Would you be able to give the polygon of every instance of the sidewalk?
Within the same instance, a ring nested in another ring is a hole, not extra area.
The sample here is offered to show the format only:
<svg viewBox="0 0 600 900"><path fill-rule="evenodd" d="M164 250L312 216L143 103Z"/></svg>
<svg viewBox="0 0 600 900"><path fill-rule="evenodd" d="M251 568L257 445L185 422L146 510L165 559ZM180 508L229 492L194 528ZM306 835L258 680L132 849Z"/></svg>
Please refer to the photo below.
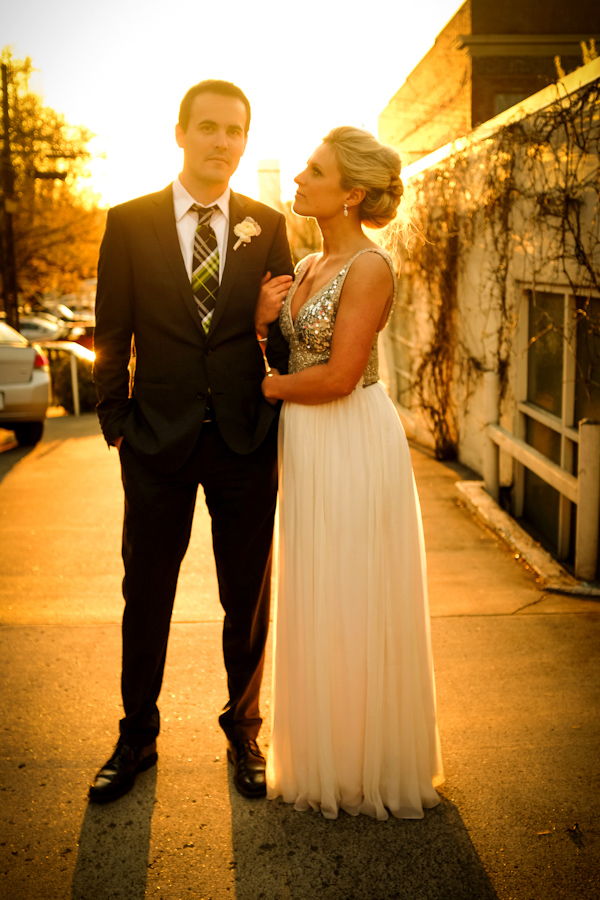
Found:
<svg viewBox="0 0 600 900"><path fill-rule="evenodd" d="M513 900L595 900L600 894L600 837L596 804L600 771L600 602L544 593L537 577L460 504L454 483L470 473L438 462L416 447L413 456L425 524L441 737L447 778L440 805L421 821L377 821L343 814L333 823L312 812L297 813L281 802L245 801L234 790L216 717L226 696L221 651L221 622L207 516L200 499L191 542L180 580L161 702L163 720L158 767L140 776L132 793L105 807L87 807L86 794L90 777L113 749L120 712L120 543L122 497L116 453L107 451L94 417L49 419L44 440L34 450L4 449L0 456L0 896L5 900L138 900L145 897L172 900ZM270 660L262 700L268 723ZM269 744L267 723L261 741Z"/></svg>

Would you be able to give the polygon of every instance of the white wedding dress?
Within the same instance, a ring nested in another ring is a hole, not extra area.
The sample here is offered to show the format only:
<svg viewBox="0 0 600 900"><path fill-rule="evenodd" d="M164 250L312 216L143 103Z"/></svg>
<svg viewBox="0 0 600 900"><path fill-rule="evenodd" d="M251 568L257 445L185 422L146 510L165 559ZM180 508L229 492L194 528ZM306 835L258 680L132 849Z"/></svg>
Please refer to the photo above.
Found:
<svg viewBox="0 0 600 900"><path fill-rule="evenodd" d="M283 403L279 435L279 565L275 647L272 738L267 761L267 796L293 803L296 810L319 809L326 818L336 818L340 808L353 815L364 813L378 818L422 818L423 810L440 802L434 786L444 782L437 726L422 524L408 445L397 412L378 378L376 340L366 371L354 392L342 399L317 405ZM360 250L331 281L303 304L293 324L289 308L311 257L302 260L281 312L281 328L290 345L290 373L328 360L336 313L346 273L360 252L379 252L394 270L385 251Z"/></svg>

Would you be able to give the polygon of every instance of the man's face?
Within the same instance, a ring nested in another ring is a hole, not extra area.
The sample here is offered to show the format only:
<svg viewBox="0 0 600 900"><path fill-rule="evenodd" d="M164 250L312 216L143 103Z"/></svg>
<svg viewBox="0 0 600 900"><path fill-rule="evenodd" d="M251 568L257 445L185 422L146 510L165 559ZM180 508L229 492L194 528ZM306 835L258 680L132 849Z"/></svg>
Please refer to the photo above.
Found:
<svg viewBox="0 0 600 900"><path fill-rule="evenodd" d="M223 191L236 170L246 145L246 108L239 98L218 95L213 93L204 93L195 97L191 107L189 121L185 132L178 123L176 127L176 136L177 142L184 152L183 174L194 185L201 187L223 185Z"/></svg>

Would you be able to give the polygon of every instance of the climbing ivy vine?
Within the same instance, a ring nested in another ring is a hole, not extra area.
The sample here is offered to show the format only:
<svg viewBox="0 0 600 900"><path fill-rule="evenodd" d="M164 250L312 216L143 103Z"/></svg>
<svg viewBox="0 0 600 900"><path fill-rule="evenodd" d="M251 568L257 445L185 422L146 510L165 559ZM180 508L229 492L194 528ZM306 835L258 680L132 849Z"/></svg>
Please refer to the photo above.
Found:
<svg viewBox="0 0 600 900"><path fill-rule="evenodd" d="M600 336L600 323L592 314L590 300L600 295L600 80L570 95L560 97L551 105L533 115L506 126L492 136L477 142L463 141L448 158L411 179L408 192L413 198L410 229L390 228L385 240L400 258L401 276L409 302L414 291L427 297L427 342L419 349L411 389L432 430L437 458L451 458L457 453L458 435L455 389L460 382L468 402L476 374L493 367L499 374L505 392L519 305L516 301L515 281L526 282L534 294L539 285L566 284L579 299L576 317L584 320L587 332ZM470 253L480 255L479 305L494 334L487 334L487 351L474 355L460 338L459 317L464 314L459 299L461 276Z"/></svg>

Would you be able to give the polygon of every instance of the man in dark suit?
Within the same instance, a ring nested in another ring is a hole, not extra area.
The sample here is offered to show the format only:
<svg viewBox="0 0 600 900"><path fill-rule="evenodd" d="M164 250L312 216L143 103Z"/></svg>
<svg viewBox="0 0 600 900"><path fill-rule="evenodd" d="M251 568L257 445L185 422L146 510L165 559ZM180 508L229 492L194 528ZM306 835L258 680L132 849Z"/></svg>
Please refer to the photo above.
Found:
<svg viewBox="0 0 600 900"><path fill-rule="evenodd" d="M185 156L181 176L165 190L110 209L99 259L95 341L95 375L100 423L108 444L119 448L125 497L123 543L124 593L122 694L125 713L116 750L97 775L90 789L90 801L105 802L125 794L133 785L137 773L154 765L160 720L157 701L161 686L173 603L180 564L188 545L198 484L202 484L212 521L213 544L221 602L225 611L223 649L230 697L220 717L237 789L248 797L265 796L264 760L256 741L261 722L258 703L269 617L272 530L276 498L276 409L263 399L264 358L257 336L257 303L263 282L282 301L294 271L281 213L229 190L229 183L246 146L251 107L241 89L227 82L210 80L192 87L182 101L175 137ZM270 326L266 348L271 366L287 370L287 347L276 323Z"/></svg>

